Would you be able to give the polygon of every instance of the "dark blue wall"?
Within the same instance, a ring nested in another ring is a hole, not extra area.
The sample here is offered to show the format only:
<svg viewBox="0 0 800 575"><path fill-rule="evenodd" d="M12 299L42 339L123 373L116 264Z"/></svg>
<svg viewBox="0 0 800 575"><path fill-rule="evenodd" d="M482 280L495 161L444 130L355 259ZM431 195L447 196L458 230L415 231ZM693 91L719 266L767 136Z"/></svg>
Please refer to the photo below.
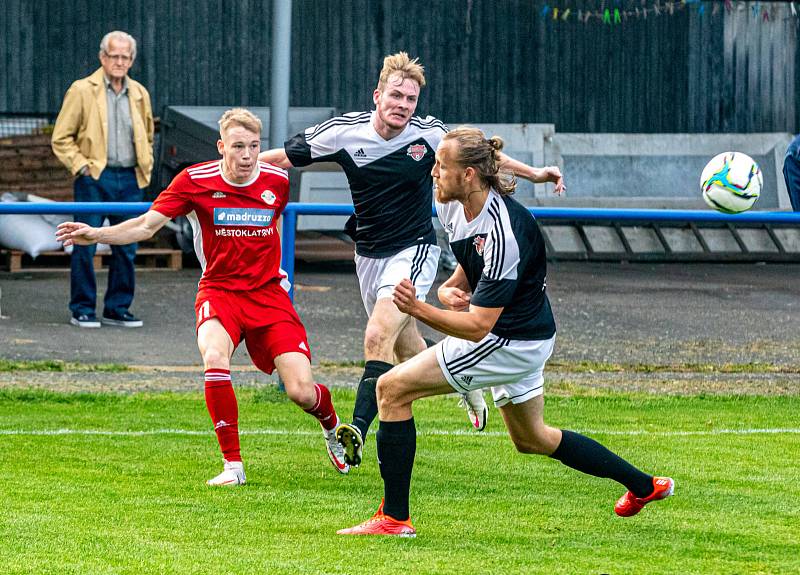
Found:
<svg viewBox="0 0 800 575"><path fill-rule="evenodd" d="M702 15L698 3L676 3L673 15L661 1L662 15L624 17L627 10L655 5L655 0L580 1L488 0L294 0L291 102L292 106L335 106L343 111L368 108L383 56L403 48L419 58L427 68L429 83L422 96L420 112L433 114L451 122L552 122L560 132L735 132L798 131L797 65L797 22L786 5L759 3L770 11L770 21L751 15L751 3L735 2L732 14L708 1ZM127 30L140 41L139 56L131 74L150 89L157 112L168 104L221 105L269 105L271 0L201 0L194 2L143 0L112 1L4 0L0 4L0 112L56 112L70 82L95 70L100 37L112 28ZM593 16L586 24L576 20L578 7L619 6L624 14L621 23L609 26ZM567 21L541 16L544 5L572 9Z"/></svg>

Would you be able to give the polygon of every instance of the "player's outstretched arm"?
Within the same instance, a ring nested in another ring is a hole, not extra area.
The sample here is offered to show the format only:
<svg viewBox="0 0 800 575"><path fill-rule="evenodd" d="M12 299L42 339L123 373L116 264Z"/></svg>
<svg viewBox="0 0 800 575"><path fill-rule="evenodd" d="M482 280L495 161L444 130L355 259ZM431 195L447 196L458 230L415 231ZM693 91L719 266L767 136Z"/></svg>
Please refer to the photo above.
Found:
<svg viewBox="0 0 800 575"><path fill-rule="evenodd" d="M476 342L484 338L492 329L504 308L487 308L470 305L468 312L460 312L440 309L416 299L416 289L409 279L404 279L394 288L393 301L400 311L416 318L434 329L451 336Z"/></svg>
<svg viewBox="0 0 800 575"><path fill-rule="evenodd" d="M275 148L260 153L258 157L259 161L271 163L285 169L293 167L293 163L289 160L284 148Z"/></svg>
<svg viewBox="0 0 800 575"><path fill-rule="evenodd" d="M541 168L533 167L512 158L501 152L499 167L502 170L513 172L516 176L526 179L534 183L545 183L549 182L555 184L554 194L560 195L566 191L563 176L560 170L557 166L548 166Z"/></svg>
<svg viewBox="0 0 800 575"><path fill-rule="evenodd" d="M454 311L463 311L468 309L471 297L471 293L467 277L459 263L451 276L438 288L437 293L439 301L448 309Z"/></svg>
<svg viewBox="0 0 800 575"><path fill-rule="evenodd" d="M150 238L169 221L168 217L154 210L151 210L142 215L113 226L100 228L92 227L80 222L64 222L57 227L56 234L56 239L64 244L64 246L75 245L83 246L98 243L104 243L114 245L120 245L134 243Z"/></svg>

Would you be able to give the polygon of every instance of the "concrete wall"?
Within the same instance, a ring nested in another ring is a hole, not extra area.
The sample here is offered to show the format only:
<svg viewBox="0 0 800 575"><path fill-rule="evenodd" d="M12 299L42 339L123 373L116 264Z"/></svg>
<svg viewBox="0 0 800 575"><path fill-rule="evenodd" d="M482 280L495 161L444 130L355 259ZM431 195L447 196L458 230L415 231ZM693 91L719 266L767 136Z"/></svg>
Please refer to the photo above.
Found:
<svg viewBox="0 0 800 575"><path fill-rule="evenodd" d="M567 181L568 195L555 201L558 205L605 207L635 207L689 209L707 209L699 191L700 175L705 165L713 156L726 151L739 151L749 155L761 166L764 182L761 196L753 209L768 210L791 209L782 174L782 162L791 137L790 133L763 133L759 134L554 134L551 157L559 159ZM538 198L537 205L553 205L553 198Z"/></svg>
<svg viewBox="0 0 800 575"><path fill-rule="evenodd" d="M713 156L726 151L739 151L750 155L761 167L764 183L760 197L753 210L791 210L782 172L784 155L792 136L788 133L736 134L599 134L557 133L553 124L474 124L489 136L498 135L504 139L506 152L512 157L536 166L559 165L564 173L568 190L566 195L558 198L552 194L553 185L535 185L523 180L519 182L516 196L524 205L532 206L687 209L709 209L702 199L699 186L702 169ZM326 165L302 173L297 200L308 202L351 203L346 178L336 165ZM299 229L341 229L345 218L325 216L300 216Z"/></svg>

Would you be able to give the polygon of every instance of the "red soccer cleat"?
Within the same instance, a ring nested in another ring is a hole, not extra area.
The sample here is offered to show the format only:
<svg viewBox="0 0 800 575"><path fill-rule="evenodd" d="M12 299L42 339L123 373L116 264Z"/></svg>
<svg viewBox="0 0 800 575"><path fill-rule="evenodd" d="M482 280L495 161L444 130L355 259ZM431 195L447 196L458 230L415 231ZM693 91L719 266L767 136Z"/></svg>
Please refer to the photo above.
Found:
<svg viewBox="0 0 800 575"><path fill-rule="evenodd" d="M385 535L412 538L416 536L416 531L411 523L410 519L403 521L399 521L383 513L383 499L378 510L371 518L360 524L350 528L338 530L336 534L345 535Z"/></svg>
<svg viewBox="0 0 800 575"><path fill-rule="evenodd" d="M616 502L614 510L617 515L624 517L629 517L637 514L646 504L650 502L664 499L673 493L675 483L673 479L666 477L653 477L654 492L646 498L637 498L632 492L628 491Z"/></svg>

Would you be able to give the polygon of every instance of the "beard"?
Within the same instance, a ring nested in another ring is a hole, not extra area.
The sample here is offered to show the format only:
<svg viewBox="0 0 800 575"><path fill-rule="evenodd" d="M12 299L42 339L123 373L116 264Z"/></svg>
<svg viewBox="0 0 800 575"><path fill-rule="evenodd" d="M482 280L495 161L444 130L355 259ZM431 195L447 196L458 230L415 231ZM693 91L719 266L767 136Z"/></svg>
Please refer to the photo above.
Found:
<svg viewBox="0 0 800 575"><path fill-rule="evenodd" d="M458 197L452 191L438 184L435 185L434 193L436 201L443 204L453 201Z"/></svg>

